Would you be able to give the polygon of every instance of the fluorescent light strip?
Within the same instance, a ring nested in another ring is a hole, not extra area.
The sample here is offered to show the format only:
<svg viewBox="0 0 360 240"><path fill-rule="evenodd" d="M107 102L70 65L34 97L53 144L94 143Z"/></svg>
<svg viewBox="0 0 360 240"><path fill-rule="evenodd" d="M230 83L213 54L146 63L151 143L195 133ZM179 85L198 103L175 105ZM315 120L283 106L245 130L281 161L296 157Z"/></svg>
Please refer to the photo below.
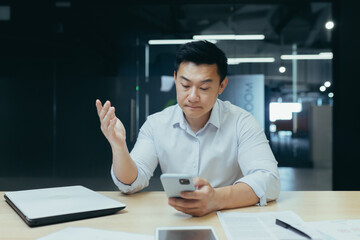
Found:
<svg viewBox="0 0 360 240"><path fill-rule="evenodd" d="M293 55L282 55L279 57L283 60L329 60L333 59L333 53L331 52L322 52L324 53L315 54L311 54Z"/></svg>
<svg viewBox="0 0 360 240"><path fill-rule="evenodd" d="M194 41L197 41L193 39L159 39L157 40L150 40L148 41L149 45L179 45ZM215 41L211 41L209 42L216 43L216 41Z"/></svg>
<svg viewBox="0 0 360 240"><path fill-rule="evenodd" d="M184 44L195 40L191 39L160 39L158 40L150 40L148 41L149 45L169 45Z"/></svg>
<svg viewBox="0 0 360 240"><path fill-rule="evenodd" d="M237 35L229 34L227 35L195 35L194 34L193 39L200 40L261 40L265 39L265 36L263 34L249 35Z"/></svg>
<svg viewBox="0 0 360 240"><path fill-rule="evenodd" d="M241 63L258 63L275 62L275 58L269 57L265 58L265 57L263 58L228 58L228 63L229 65L233 65Z"/></svg>

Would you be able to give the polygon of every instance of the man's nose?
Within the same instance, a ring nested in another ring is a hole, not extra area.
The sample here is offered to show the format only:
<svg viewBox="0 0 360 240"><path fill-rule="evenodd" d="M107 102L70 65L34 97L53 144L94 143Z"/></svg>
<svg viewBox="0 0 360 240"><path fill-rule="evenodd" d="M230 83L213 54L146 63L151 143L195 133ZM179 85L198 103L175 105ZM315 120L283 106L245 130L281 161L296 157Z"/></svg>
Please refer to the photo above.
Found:
<svg viewBox="0 0 360 240"><path fill-rule="evenodd" d="M197 88L195 87L194 86L191 90L190 95L189 93L188 100L191 102L195 102L199 101L199 92Z"/></svg>

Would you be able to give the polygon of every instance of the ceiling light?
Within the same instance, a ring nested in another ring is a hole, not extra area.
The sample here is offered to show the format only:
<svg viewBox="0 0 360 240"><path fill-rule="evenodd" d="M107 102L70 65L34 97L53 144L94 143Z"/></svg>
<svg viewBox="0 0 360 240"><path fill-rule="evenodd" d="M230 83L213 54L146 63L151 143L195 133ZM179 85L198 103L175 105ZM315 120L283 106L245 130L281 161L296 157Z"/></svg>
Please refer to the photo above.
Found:
<svg viewBox="0 0 360 240"><path fill-rule="evenodd" d="M331 91L328 95L329 98L333 98L334 96L334 95Z"/></svg>
<svg viewBox="0 0 360 240"><path fill-rule="evenodd" d="M307 54L289 55L282 55L279 57L283 60L329 60L333 59L333 53L331 52L322 52L324 53L314 54Z"/></svg>
<svg viewBox="0 0 360 240"><path fill-rule="evenodd" d="M233 65L241 63L260 63L271 62L275 62L275 58L269 57L265 58L266 57L262 58L228 58L228 63L229 65Z"/></svg>
<svg viewBox="0 0 360 240"><path fill-rule="evenodd" d="M265 36L263 34L245 35L238 35L228 34L226 35L195 35L194 34L193 39L200 40L261 40L265 39Z"/></svg>
<svg viewBox="0 0 360 240"><path fill-rule="evenodd" d="M322 86L319 88L321 92L324 92L326 89L326 87L324 86Z"/></svg>
<svg viewBox="0 0 360 240"><path fill-rule="evenodd" d="M330 58L330 56L332 60L333 56L333 53L331 52L322 52L318 54L321 56L326 56Z"/></svg>
<svg viewBox="0 0 360 240"><path fill-rule="evenodd" d="M329 30L330 30L334 28L334 22L332 21L328 21L327 23L326 21L325 28Z"/></svg>
<svg viewBox="0 0 360 240"><path fill-rule="evenodd" d="M281 73L285 73L286 69L284 66L280 66L279 69L280 74Z"/></svg>
<svg viewBox="0 0 360 240"><path fill-rule="evenodd" d="M324 84L324 86L328 88L328 87L332 86L331 85L330 81L326 81Z"/></svg>
<svg viewBox="0 0 360 240"><path fill-rule="evenodd" d="M184 44L195 40L191 39L160 39L158 40L150 40L148 41L149 45L169 45Z"/></svg>
<svg viewBox="0 0 360 240"><path fill-rule="evenodd" d="M194 41L197 41L193 39L158 39L156 40L149 40L148 43L150 45L179 45ZM214 44L218 41L211 40L210 42L214 43Z"/></svg>

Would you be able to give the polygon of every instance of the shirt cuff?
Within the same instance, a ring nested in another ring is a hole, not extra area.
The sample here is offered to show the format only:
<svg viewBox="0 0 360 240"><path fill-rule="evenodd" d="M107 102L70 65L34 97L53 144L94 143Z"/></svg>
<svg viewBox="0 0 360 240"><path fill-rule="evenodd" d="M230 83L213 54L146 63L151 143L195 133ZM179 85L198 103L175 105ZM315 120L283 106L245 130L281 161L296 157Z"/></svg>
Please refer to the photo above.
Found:
<svg viewBox="0 0 360 240"><path fill-rule="evenodd" d="M129 185L130 184L125 184L120 181L115 175L113 168L113 164L111 167L111 174L113 181L115 184L119 189L122 193L126 194L130 194L138 191L142 189L141 185L140 180L137 176L136 180L133 183Z"/></svg>
<svg viewBox="0 0 360 240"><path fill-rule="evenodd" d="M262 206L266 206L267 204L267 200L266 196L265 191L256 181L253 176L249 175L248 175L236 181L234 184L236 184L240 182L242 182L248 185L252 188L254 192L260 200L258 204L258 205Z"/></svg>

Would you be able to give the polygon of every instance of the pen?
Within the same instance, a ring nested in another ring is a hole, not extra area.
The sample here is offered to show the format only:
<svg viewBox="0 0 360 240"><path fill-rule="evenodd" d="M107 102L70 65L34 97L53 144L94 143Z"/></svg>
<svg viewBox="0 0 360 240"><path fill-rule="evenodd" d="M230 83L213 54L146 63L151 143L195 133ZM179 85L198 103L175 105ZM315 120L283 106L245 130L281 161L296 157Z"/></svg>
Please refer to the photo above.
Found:
<svg viewBox="0 0 360 240"><path fill-rule="evenodd" d="M302 231L294 227L289 224L278 219L276 219L276 224L282 227L290 230L296 233L309 239L313 239L311 237Z"/></svg>

